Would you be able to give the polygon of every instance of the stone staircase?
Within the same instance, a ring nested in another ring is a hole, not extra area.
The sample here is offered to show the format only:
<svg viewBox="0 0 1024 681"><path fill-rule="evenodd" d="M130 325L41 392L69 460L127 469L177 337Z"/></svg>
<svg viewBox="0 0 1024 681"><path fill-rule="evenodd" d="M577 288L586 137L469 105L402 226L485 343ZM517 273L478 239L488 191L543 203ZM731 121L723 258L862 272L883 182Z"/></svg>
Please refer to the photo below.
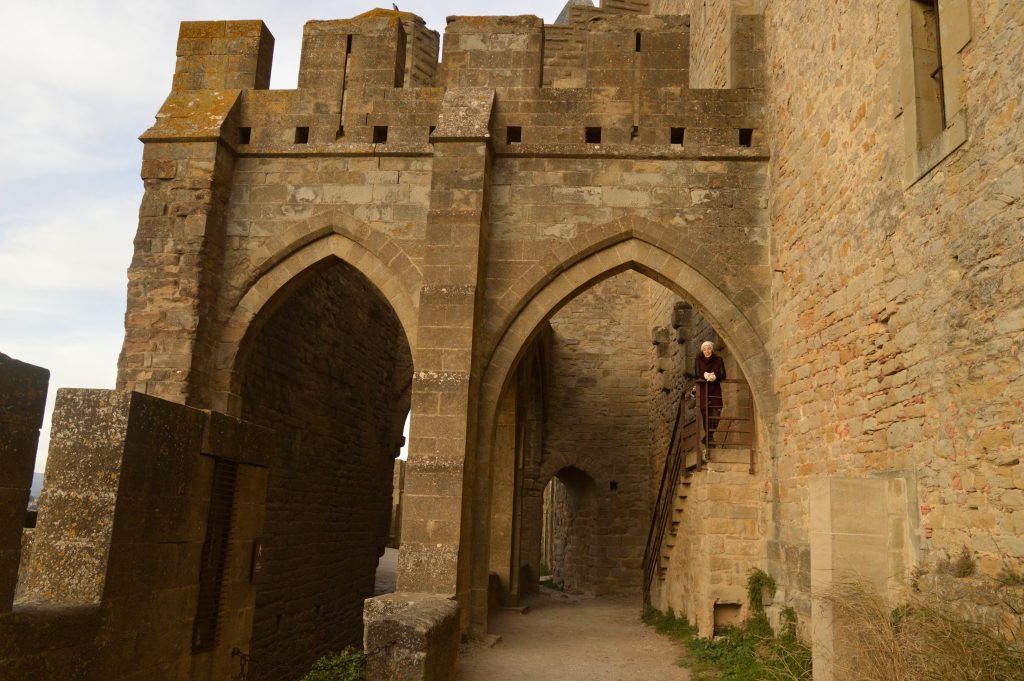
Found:
<svg viewBox="0 0 1024 681"><path fill-rule="evenodd" d="M698 466L699 450L692 450L683 453L683 474L677 482L673 502L670 521L660 550L656 576L661 580L665 580L672 558L673 550L677 544L680 528L683 522ZM735 474L751 472L751 457L752 451L748 448L712 448L709 452L709 461L701 462L701 472ZM711 505L709 518L713 519L720 515L715 512L715 506Z"/></svg>

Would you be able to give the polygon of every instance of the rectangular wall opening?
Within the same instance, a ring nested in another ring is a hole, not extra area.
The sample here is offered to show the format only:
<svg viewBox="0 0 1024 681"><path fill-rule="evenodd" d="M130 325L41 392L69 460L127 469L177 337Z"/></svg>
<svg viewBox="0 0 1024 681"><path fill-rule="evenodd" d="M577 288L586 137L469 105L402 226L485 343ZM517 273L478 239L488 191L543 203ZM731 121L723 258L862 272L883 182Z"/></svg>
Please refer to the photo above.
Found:
<svg viewBox="0 0 1024 681"><path fill-rule="evenodd" d="M336 139L342 139L345 135L345 129L343 125L339 125L339 126L336 132Z"/></svg>
<svg viewBox="0 0 1024 681"><path fill-rule="evenodd" d="M353 45L353 36L348 34L346 41L346 55L351 54Z"/></svg>
<svg viewBox="0 0 1024 681"><path fill-rule="evenodd" d="M585 127L585 141L589 144L600 144L602 139L602 127Z"/></svg>
<svg viewBox="0 0 1024 681"><path fill-rule="evenodd" d="M679 127L672 127L670 130L670 143L673 145L683 145L685 138L685 128Z"/></svg>
<svg viewBox="0 0 1024 681"><path fill-rule="evenodd" d="M373 135L372 139L373 143L378 144L388 143L388 126L373 126Z"/></svg>
<svg viewBox="0 0 1024 681"><path fill-rule="evenodd" d="M635 52L641 52L642 48L642 40L641 33L637 32L635 35Z"/></svg>
<svg viewBox="0 0 1024 681"><path fill-rule="evenodd" d="M304 126L300 126L295 128L294 144L307 144L309 141L309 127Z"/></svg>
<svg viewBox="0 0 1024 681"><path fill-rule="evenodd" d="M237 481L238 463L216 458L214 468L206 535L202 551L200 571L198 602L193 632L192 649L197 652L214 648L217 644L221 609L223 597L223 583L233 525L233 512Z"/></svg>
<svg viewBox="0 0 1024 681"><path fill-rule="evenodd" d="M239 144L251 144L251 127L239 127Z"/></svg>
<svg viewBox="0 0 1024 681"><path fill-rule="evenodd" d="M753 129L739 129L739 145L743 147L752 147Z"/></svg>
<svg viewBox="0 0 1024 681"><path fill-rule="evenodd" d="M716 635L721 633L726 629L740 626L742 623L741 615L743 606L739 603L717 602L713 604L713 620L714 632Z"/></svg>
<svg viewBox="0 0 1024 681"><path fill-rule="evenodd" d="M510 126L507 128L506 141L507 144L520 144L522 141L522 128L519 126Z"/></svg>

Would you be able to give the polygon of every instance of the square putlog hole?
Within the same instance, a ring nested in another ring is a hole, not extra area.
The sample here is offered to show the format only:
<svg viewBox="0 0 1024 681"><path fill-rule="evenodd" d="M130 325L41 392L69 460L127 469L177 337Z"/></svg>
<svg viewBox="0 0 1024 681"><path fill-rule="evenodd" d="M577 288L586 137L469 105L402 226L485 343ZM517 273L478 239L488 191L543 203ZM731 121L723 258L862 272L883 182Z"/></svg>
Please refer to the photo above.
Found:
<svg viewBox="0 0 1024 681"><path fill-rule="evenodd" d="M507 144L520 144L522 141L522 128L519 126L510 126L507 128L506 141Z"/></svg>
<svg viewBox="0 0 1024 681"><path fill-rule="evenodd" d="M251 144L251 135L252 131L251 127L239 127L239 144Z"/></svg>
<svg viewBox="0 0 1024 681"><path fill-rule="evenodd" d="M373 143L378 144L386 143L388 139L388 126L373 126Z"/></svg>
<svg viewBox="0 0 1024 681"><path fill-rule="evenodd" d="M681 146L684 144L685 136L685 128L679 127L672 127L670 130L670 143L673 145L677 145Z"/></svg>
<svg viewBox="0 0 1024 681"><path fill-rule="evenodd" d="M751 147L752 145L753 129L739 129L739 142L740 146L745 147Z"/></svg>
<svg viewBox="0 0 1024 681"><path fill-rule="evenodd" d="M589 144L600 144L602 137L602 127L585 127L585 141Z"/></svg>
<svg viewBox="0 0 1024 681"><path fill-rule="evenodd" d="M304 126L300 126L295 128L294 144L308 144L309 140L309 127Z"/></svg>

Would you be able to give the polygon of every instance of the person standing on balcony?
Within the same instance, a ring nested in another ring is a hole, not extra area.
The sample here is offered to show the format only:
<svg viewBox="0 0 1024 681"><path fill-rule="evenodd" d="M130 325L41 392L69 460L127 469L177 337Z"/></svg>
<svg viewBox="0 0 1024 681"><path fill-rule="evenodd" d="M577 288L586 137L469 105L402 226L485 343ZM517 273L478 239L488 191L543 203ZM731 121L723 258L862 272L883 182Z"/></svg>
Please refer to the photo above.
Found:
<svg viewBox="0 0 1024 681"><path fill-rule="evenodd" d="M723 400L721 382L726 379L726 371L723 359L714 352L714 344L710 341L706 341L701 344L701 353L695 357L694 370L698 392L697 406L701 413L704 436L702 442L708 448L714 447L713 435L718 426L719 418L723 408Z"/></svg>

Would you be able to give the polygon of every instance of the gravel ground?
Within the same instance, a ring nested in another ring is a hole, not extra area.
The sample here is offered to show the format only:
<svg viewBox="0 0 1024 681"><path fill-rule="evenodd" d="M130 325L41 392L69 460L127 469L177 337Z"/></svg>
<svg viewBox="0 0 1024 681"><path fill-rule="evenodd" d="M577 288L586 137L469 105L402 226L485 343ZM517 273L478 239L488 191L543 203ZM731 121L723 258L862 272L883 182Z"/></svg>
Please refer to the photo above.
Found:
<svg viewBox="0 0 1024 681"><path fill-rule="evenodd" d="M690 681L690 672L676 664L682 653L682 648L640 622L639 597L612 597L590 598L569 596L543 588L541 593L526 600L529 610L525 615L512 611L498 611L491 616L490 633L500 635L502 640L490 649L479 643L465 644L460 652L457 681Z"/></svg>

